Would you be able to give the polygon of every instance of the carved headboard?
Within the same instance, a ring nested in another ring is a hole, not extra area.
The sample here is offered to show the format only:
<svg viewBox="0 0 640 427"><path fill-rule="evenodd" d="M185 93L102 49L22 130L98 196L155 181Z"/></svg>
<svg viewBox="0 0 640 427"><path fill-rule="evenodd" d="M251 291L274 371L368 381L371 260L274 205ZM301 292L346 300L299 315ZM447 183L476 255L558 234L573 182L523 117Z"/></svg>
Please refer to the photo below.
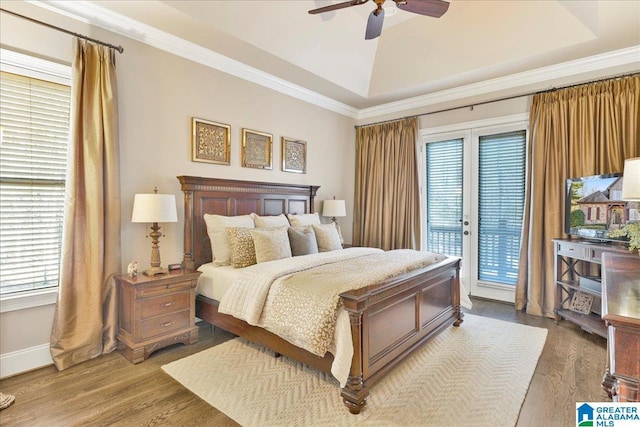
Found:
<svg viewBox="0 0 640 427"><path fill-rule="evenodd" d="M203 216L207 214L215 214L229 216L245 215L253 212L259 215L268 215L313 213L315 196L319 186L272 183L186 176L178 176L184 196L184 243L183 268L194 269L212 260L211 246Z"/></svg>

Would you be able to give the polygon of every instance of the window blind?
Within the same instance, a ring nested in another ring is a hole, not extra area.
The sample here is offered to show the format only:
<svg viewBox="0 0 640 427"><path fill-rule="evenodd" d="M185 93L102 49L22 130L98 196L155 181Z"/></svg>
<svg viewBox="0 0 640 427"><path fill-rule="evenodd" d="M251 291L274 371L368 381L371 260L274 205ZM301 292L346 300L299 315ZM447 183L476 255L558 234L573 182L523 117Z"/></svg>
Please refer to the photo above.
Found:
<svg viewBox="0 0 640 427"><path fill-rule="evenodd" d="M511 285L515 285L517 277L525 193L525 153L526 130L479 137L478 216L479 225L478 248L478 279Z"/></svg>
<svg viewBox="0 0 640 427"><path fill-rule="evenodd" d="M62 230L69 126L70 92L69 86L5 72L0 72L0 127L2 131L0 145L0 294L52 287L58 286Z"/></svg>
<svg viewBox="0 0 640 427"><path fill-rule="evenodd" d="M463 176L463 139L458 139L435 142L426 144L426 176L427 250L454 256L462 256L462 218Z"/></svg>

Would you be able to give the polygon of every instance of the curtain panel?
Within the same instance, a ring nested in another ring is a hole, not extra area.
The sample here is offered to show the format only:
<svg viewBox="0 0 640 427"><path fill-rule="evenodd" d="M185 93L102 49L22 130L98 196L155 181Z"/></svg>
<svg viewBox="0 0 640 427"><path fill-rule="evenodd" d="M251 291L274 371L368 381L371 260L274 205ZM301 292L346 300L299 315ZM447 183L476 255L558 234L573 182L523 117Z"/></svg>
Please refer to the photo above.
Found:
<svg viewBox="0 0 640 427"><path fill-rule="evenodd" d="M99 46L76 38L74 49L69 153L66 186L60 280L51 338L51 354L57 368L61 370L114 350L117 345L117 306L115 285L112 276L120 270L120 200L117 92L115 62L115 51L105 46Z"/></svg>
<svg viewBox="0 0 640 427"><path fill-rule="evenodd" d="M416 152L418 132L418 118L413 117L383 124L356 128L356 169L353 244L359 246L375 247L387 250L404 248L420 249L420 203L418 161Z"/></svg>
<svg viewBox="0 0 640 427"><path fill-rule="evenodd" d="M590 84L534 95L530 115L530 142L527 155L527 188L519 273L516 289L516 308L531 314L553 317L555 290L553 238L564 237L565 182L567 178L607 173L622 172L625 159L640 156L640 75L628 77Z"/></svg>

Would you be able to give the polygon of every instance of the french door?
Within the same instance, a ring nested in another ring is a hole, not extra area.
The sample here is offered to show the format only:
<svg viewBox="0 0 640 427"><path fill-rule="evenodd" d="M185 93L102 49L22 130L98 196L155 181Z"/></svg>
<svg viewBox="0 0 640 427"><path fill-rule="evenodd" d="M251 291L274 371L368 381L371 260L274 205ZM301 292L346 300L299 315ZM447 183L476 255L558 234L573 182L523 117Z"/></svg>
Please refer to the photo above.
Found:
<svg viewBox="0 0 640 427"><path fill-rule="evenodd" d="M423 182L422 188L423 202L423 245L426 250L462 257L461 280L472 296L514 302L518 266L525 192L526 122L477 127L463 130L424 134L421 143Z"/></svg>

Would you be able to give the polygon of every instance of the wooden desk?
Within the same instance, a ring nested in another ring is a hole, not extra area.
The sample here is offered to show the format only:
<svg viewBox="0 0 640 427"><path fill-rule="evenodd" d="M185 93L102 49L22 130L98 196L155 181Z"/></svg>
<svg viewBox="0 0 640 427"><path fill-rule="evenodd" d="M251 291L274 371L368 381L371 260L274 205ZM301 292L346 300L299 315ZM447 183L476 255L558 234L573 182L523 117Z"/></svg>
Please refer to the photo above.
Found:
<svg viewBox="0 0 640 427"><path fill-rule="evenodd" d="M619 402L638 402L640 395L640 256L632 254L604 253L602 259L602 316L608 327L608 367L603 380L602 386L613 400Z"/></svg>

